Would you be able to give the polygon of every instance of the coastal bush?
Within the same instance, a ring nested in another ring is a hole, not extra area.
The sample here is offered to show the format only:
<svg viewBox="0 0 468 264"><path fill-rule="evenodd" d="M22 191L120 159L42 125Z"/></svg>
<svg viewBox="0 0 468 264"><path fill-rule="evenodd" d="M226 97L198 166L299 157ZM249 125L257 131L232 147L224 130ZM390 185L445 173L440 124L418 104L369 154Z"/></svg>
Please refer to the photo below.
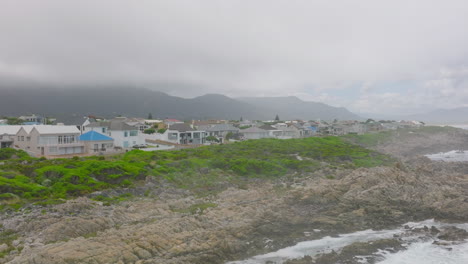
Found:
<svg viewBox="0 0 468 264"><path fill-rule="evenodd" d="M134 185L149 175L167 180L179 187L193 190L204 195L218 191L220 186L243 185L245 180L253 178L276 178L293 173L314 171L323 166L353 168L379 166L393 162L386 156L351 143L339 137L314 137L310 138L284 140L270 139L250 140L231 144L210 146L172 151L158 151L150 152L139 150L133 150L121 155L106 158L94 157L52 160L31 158L21 158L26 153L10 150L2 152L7 159L0 166L0 193L7 194L0 204L18 200L39 204L54 203L61 200L88 194L92 192L108 188L125 187Z"/></svg>

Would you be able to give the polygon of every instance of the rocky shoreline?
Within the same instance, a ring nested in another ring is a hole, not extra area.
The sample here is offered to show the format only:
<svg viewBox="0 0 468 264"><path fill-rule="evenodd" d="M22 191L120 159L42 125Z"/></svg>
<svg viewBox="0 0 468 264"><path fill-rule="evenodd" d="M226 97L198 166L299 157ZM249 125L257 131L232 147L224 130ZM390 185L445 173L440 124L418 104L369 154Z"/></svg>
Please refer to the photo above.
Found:
<svg viewBox="0 0 468 264"><path fill-rule="evenodd" d="M403 159L389 167L363 168L354 170L334 168L323 169L306 175L294 175L275 180L253 180L242 188L232 187L213 195L203 197L194 195L190 191L173 187L148 176L145 183L136 188L102 192L101 195L117 195L121 193L131 193L133 198L114 204L96 201L83 197L47 207L25 207L19 211L0 215L0 249L7 247L0 259L0 263L49 263L170 263L222 263L272 251L307 240L372 228L381 229L395 227L409 221L417 221L433 218L444 221L468 222L468 165L464 163L453 163L433 162L416 154L425 154L399 146L401 155L396 155L395 147L380 146L376 148ZM460 133L459 142L465 143L466 135Z"/></svg>

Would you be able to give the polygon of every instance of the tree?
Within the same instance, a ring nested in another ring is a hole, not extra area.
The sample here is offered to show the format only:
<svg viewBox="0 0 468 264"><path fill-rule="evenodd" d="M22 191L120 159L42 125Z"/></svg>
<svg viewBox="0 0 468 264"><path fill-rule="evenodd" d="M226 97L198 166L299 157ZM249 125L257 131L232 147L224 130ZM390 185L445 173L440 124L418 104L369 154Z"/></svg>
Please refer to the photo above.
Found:
<svg viewBox="0 0 468 264"><path fill-rule="evenodd" d="M280 121L280 119L278 115L278 113L275 118L275 121Z"/></svg>
<svg viewBox="0 0 468 264"><path fill-rule="evenodd" d="M9 117L5 118L7 119L7 124L10 125L22 125L24 121L18 118L14 117Z"/></svg>
<svg viewBox="0 0 468 264"><path fill-rule="evenodd" d="M153 119L152 114L153 113L149 113L148 116L149 117L146 119L151 120Z"/></svg>
<svg viewBox="0 0 468 264"><path fill-rule="evenodd" d="M145 129L143 132L143 133L148 134L154 134L156 131L156 129L152 128L147 128L149 129Z"/></svg>
<svg viewBox="0 0 468 264"><path fill-rule="evenodd" d="M216 137L212 136L208 136L207 138L206 136L206 140L212 142L219 142L219 141Z"/></svg>
<svg viewBox="0 0 468 264"><path fill-rule="evenodd" d="M232 138L233 138L234 134L231 132L229 132L227 133L225 138L227 139L225 140L228 140Z"/></svg>

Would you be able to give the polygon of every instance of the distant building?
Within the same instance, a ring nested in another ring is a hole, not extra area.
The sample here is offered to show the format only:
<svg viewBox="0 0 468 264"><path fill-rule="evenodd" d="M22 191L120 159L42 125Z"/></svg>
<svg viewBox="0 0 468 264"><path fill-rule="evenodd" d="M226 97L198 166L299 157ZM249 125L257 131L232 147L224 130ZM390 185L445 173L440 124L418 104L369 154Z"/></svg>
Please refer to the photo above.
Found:
<svg viewBox="0 0 468 264"><path fill-rule="evenodd" d="M84 154L84 144L79 141L80 131L76 126L64 126L42 125L35 126L22 126L16 134L14 145L24 150L34 156L51 156Z"/></svg>
<svg viewBox="0 0 468 264"><path fill-rule="evenodd" d="M177 123L170 126L169 127L166 132L168 141L173 142L179 144L204 144L206 141L206 132L201 130L195 129L188 124L182 123Z"/></svg>
<svg viewBox="0 0 468 264"><path fill-rule="evenodd" d="M113 119L109 121L99 122L95 122L85 126L84 132L95 131L104 135L106 135L114 139L114 146L118 147L127 148L131 148L132 146L141 144L145 143L144 138L139 136L141 132L139 127L132 126L126 123L124 119Z"/></svg>
<svg viewBox="0 0 468 264"><path fill-rule="evenodd" d="M217 125L204 126L207 128L203 128L203 129L199 127L199 130L205 130L208 137L209 136L213 136L217 138L220 142L224 142L224 140L229 133L230 133L234 136L236 136L239 132L239 128L237 128L230 124L215 124Z"/></svg>
<svg viewBox="0 0 468 264"><path fill-rule="evenodd" d="M79 140L84 143L84 151L87 153L93 154L109 152L113 150L114 146L114 139L105 135L102 134L95 131L89 131L79 136Z"/></svg>
<svg viewBox="0 0 468 264"><path fill-rule="evenodd" d="M244 139L254 139L269 138L270 136L269 132L266 130L256 127L249 127L249 128L241 130L240 131L240 132L243 136Z"/></svg>
<svg viewBox="0 0 468 264"><path fill-rule="evenodd" d="M16 135L21 128L23 126L17 125L4 125L0 126L0 148L6 148L13 147L16 136Z"/></svg>

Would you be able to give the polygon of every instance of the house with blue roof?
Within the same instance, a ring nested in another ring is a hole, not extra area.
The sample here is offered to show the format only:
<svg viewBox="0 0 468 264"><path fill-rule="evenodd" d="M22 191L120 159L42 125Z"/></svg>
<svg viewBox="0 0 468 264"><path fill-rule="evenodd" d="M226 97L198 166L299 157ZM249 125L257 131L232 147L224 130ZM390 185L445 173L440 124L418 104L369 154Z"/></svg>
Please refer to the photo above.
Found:
<svg viewBox="0 0 468 264"><path fill-rule="evenodd" d="M93 130L90 131L85 133L79 136L79 140L84 143L85 153L95 154L109 152L114 150L114 139L106 135L104 135Z"/></svg>

